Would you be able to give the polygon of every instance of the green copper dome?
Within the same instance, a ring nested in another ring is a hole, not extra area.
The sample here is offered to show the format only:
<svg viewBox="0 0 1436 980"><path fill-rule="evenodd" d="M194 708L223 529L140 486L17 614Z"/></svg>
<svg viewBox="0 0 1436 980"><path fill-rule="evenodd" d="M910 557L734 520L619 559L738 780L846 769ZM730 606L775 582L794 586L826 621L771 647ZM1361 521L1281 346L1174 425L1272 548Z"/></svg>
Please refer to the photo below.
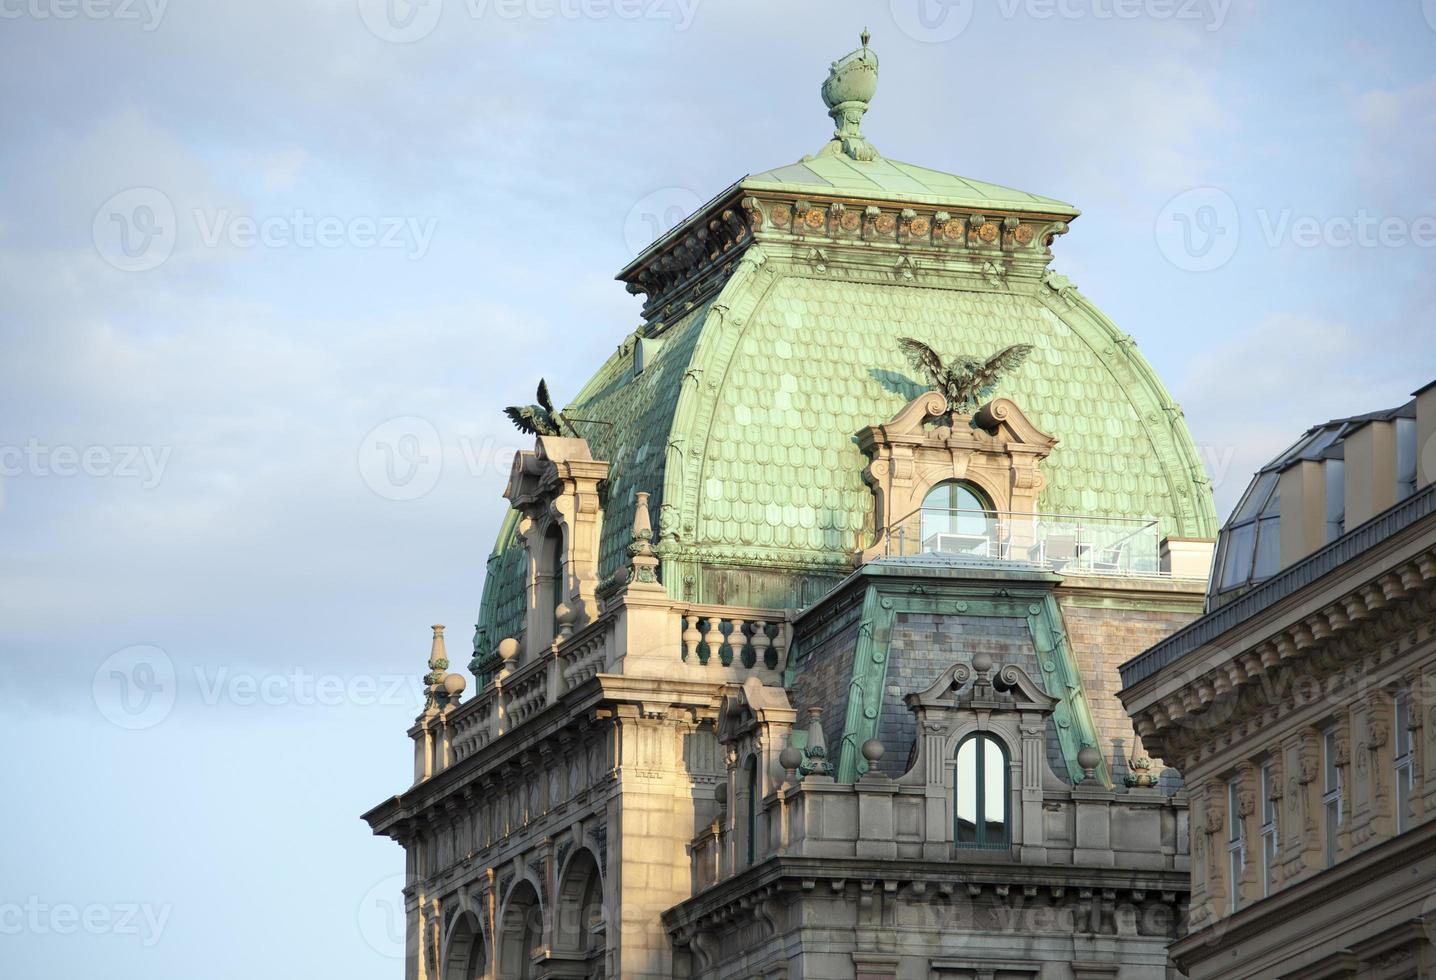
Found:
<svg viewBox="0 0 1436 980"><path fill-rule="evenodd" d="M565 410L609 425L578 425L596 458L609 461L599 576L611 576L624 560L636 491L651 493L663 584L675 599L790 608L809 603L852 569L854 551L873 543L874 502L855 435L861 428L886 421L925 388L897 346L899 336L915 336L940 351L986 356L1010 344L1033 344L1032 355L999 386L1039 428L1061 440L1041 469L1047 479L1039 509L1054 514L1156 519L1164 536L1213 537L1217 528L1210 489L1181 413L1134 344L1050 265L1050 244L1079 212L1060 201L884 159L861 136L853 119L866 104L847 102L834 140L815 157L738 181L643 253L618 277L646 297L643 326L629 336ZM475 646L482 653L523 627L522 563L511 514L490 558Z"/></svg>

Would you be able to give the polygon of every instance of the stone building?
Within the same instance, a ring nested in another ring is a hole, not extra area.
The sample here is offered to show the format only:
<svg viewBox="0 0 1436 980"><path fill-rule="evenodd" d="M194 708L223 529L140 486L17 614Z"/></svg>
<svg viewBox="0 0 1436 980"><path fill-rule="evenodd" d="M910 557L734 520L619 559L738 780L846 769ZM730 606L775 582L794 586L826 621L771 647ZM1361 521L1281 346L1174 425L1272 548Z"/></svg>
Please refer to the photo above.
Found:
<svg viewBox="0 0 1436 980"><path fill-rule="evenodd" d="M1192 810L1191 914L1188 932L1172 947L1172 959L1190 978L1391 979L1436 976L1436 760L1436 387L1434 382L1401 407L1318 425L1257 474L1221 534L1206 615L1121 667L1123 700L1144 743L1184 775Z"/></svg>
<svg viewBox="0 0 1436 980"><path fill-rule="evenodd" d="M512 412L537 433L533 449L517 453L505 495L510 509L488 566L468 679L450 671L442 627L434 627L428 705L413 727L414 784L364 816L405 848L408 980L559 977L690 978L1161 978L1187 903L1187 800L1141 745L1116 697L1118 665L1201 614L1216 527L1210 492L1181 414L1134 344L1051 265L1052 245L1079 213L1064 202L891 160L865 139L859 124L876 87L877 59L864 45L833 65L822 92L836 131L814 156L738 180L639 255L618 277L644 298L643 321L561 413L543 404Z"/></svg>

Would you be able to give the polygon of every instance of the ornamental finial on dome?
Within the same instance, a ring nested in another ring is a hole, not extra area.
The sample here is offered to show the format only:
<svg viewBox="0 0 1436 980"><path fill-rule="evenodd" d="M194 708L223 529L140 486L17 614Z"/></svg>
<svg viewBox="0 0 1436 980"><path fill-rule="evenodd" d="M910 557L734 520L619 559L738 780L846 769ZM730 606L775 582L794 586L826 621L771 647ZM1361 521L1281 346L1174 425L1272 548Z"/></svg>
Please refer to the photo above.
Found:
<svg viewBox="0 0 1436 980"><path fill-rule="evenodd" d="M819 151L819 156L842 154L859 161L879 160L880 155L861 133L860 121L875 93L878 74L878 58L868 46L870 35L866 27L860 36L861 47L832 63L829 75L822 85L822 96L836 127L832 140Z"/></svg>

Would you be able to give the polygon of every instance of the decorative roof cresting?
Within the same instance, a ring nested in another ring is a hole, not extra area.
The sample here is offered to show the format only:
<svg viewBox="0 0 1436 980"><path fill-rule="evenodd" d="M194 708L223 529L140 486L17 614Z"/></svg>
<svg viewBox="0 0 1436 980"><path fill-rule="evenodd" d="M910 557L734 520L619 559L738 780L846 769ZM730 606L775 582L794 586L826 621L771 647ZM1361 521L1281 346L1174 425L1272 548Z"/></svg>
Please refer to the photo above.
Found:
<svg viewBox="0 0 1436 980"><path fill-rule="evenodd" d="M871 161L880 159L880 155L861 133L860 122L876 91L878 75L878 58L868 46L870 35L865 28L860 37L862 46L832 63L829 74L821 89L822 96L836 127L832 140L819 151L818 156L845 155L857 161Z"/></svg>

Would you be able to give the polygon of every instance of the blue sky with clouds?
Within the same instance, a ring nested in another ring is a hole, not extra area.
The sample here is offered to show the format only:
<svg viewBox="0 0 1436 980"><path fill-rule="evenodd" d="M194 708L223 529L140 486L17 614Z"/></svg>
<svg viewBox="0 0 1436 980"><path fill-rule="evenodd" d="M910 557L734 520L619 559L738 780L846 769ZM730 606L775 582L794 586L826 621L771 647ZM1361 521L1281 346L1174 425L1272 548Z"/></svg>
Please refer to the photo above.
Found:
<svg viewBox="0 0 1436 980"><path fill-rule="evenodd" d="M773 3L657 0L0 0L0 330L0 657L0 732L8 745L0 873L0 972L17 977L397 977L388 917L402 861L397 845L369 837L357 814L405 786L429 623L447 622L462 661L517 437L498 408L528 398L541 372L562 400L637 323L638 305L611 277L659 229L736 178L813 153L830 133L817 86L866 24L883 62L880 90L863 128L885 155L1070 200L1084 209L1054 259L1139 345L1183 405L1226 512L1255 468L1316 420L1396 404L1436 374L1436 0L1298 3L1251 0L915 0Z"/></svg>

